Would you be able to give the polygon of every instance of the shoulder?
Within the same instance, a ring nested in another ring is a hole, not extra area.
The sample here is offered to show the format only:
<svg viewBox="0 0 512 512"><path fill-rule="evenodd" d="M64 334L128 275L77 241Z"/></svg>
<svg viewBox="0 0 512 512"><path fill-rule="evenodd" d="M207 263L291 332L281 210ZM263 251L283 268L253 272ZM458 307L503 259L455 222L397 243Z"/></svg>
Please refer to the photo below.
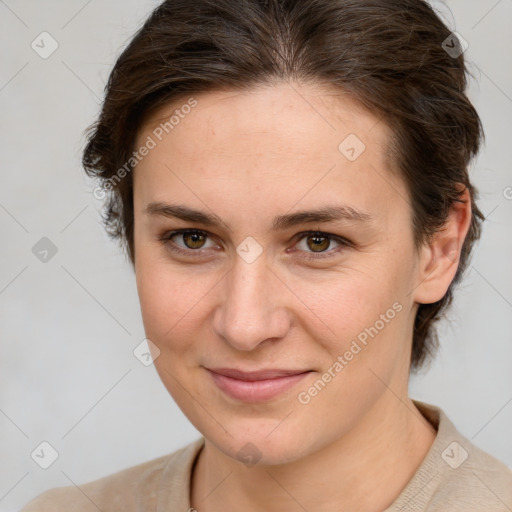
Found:
<svg viewBox="0 0 512 512"><path fill-rule="evenodd" d="M465 511L476 510L508 511L512 510L512 470L496 458L485 452L459 433L444 449L441 454L444 464L440 473L442 480L438 496L433 498L433 505L442 505L446 500L463 505Z"/></svg>
<svg viewBox="0 0 512 512"><path fill-rule="evenodd" d="M506 512L512 510L512 470L496 458L485 452L460 433L443 411L439 408L422 402L414 401L419 410L437 428L437 436L428 454L403 492L388 510L393 511L419 510L431 512L467 512L487 510L494 512Z"/></svg>
<svg viewBox="0 0 512 512"><path fill-rule="evenodd" d="M55 488L47 491L38 496L22 508L21 512L95 512L99 510L123 510L123 512L136 512L148 510L156 510L157 499L161 499L161 492L171 492L174 485L174 492L179 492L184 486L189 484L190 469L195 458L204 442L202 438L174 452L93 481L83 484Z"/></svg>

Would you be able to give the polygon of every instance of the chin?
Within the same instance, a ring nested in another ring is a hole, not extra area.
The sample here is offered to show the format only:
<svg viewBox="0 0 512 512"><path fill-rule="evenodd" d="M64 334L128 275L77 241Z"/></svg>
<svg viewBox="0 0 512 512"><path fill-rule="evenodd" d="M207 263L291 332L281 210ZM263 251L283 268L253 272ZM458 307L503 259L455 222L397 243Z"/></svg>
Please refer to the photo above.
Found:
<svg viewBox="0 0 512 512"><path fill-rule="evenodd" d="M208 438L215 446L227 456L249 467L256 466L273 466L286 464L295 461L303 456L304 445L284 436L277 436L273 439L269 439L263 433L258 437L251 437L243 434L232 437L228 440L224 436L220 439Z"/></svg>
<svg viewBox="0 0 512 512"><path fill-rule="evenodd" d="M224 416L223 426L229 433L217 425L213 428L200 423L195 425L205 438L224 454L250 467L257 465L277 466L293 462L321 448L328 443L328 439L322 431L317 434L309 422L302 422L299 417L293 419L294 411L287 417L284 407L277 418L273 416L245 418Z"/></svg>

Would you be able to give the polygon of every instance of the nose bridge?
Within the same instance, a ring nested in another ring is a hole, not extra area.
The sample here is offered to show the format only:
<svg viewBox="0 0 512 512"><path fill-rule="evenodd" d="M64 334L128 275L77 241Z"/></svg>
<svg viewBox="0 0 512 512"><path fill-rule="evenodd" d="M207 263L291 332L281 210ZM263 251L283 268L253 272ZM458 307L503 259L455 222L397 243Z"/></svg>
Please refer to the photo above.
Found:
<svg viewBox="0 0 512 512"><path fill-rule="evenodd" d="M264 253L255 260L249 263L237 255L231 271L224 282L224 287L222 301L217 309L214 321L214 329L224 340L238 350L252 350L265 340L283 337L288 327L286 311L279 304L278 292L273 282L277 279L267 265Z"/></svg>

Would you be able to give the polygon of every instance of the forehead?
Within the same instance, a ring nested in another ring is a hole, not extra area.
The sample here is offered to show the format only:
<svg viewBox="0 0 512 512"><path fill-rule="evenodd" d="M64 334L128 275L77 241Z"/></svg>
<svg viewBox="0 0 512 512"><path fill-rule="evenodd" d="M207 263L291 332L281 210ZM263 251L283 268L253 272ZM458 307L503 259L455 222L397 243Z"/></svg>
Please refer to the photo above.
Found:
<svg viewBox="0 0 512 512"><path fill-rule="evenodd" d="M251 147L254 136L259 135L259 143L264 143L266 149L279 156L284 156L287 149L292 149L294 141L301 144L301 148L294 147L296 154L311 154L312 149L319 151L337 149L338 143L351 131L376 148L386 151L389 131L383 122L358 104L353 97L342 90L318 84L304 84L281 82L271 85L260 85L244 91L228 90L218 90L193 95L197 106L190 109L187 105L191 98L183 98L160 108L153 113L140 130L139 135L157 130L164 125L163 137L172 133L177 146L188 148L192 140L190 130L194 132L195 137L201 137L201 143L197 150L207 151L222 142L228 145L236 141L237 146L252 154L258 154L260 147ZM174 114L179 114L179 118L175 115L172 123L176 123L171 130L165 130L165 125ZM285 139L288 143L283 147L277 143ZM179 125L186 124L188 129L178 129ZM311 144L304 145L304 136ZM223 137L228 136L233 137L227 140Z"/></svg>
<svg viewBox="0 0 512 512"><path fill-rule="evenodd" d="M188 98L164 106L154 112L138 133L137 147L150 137L155 140L155 146L137 166L134 173L135 187L154 200L165 200L166 193L191 184L205 189L215 181L217 191L230 189L233 195L244 195L253 199L283 202L289 207L300 199L315 201L321 196L332 203L335 199L358 199L359 207L368 209L395 198L403 187L389 170L387 153L390 131L384 123L353 100L348 94L322 86L282 83L243 91L215 91L193 95L195 107L185 108ZM174 116L172 127L169 120Z"/></svg>

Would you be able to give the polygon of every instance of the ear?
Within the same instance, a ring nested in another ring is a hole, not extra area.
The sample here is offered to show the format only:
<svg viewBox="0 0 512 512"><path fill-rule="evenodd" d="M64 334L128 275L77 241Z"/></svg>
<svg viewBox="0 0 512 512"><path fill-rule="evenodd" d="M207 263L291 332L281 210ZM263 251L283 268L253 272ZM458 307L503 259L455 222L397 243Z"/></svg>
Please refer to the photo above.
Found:
<svg viewBox="0 0 512 512"><path fill-rule="evenodd" d="M463 203L457 202L453 204L446 222L438 233L434 235L431 242L421 247L420 254L416 287L413 292L414 301L421 304L427 304L437 302L443 298L457 271L463 244L471 223L472 214L471 207L471 199L468 189L464 187L464 191L459 198Z"/></svg>

